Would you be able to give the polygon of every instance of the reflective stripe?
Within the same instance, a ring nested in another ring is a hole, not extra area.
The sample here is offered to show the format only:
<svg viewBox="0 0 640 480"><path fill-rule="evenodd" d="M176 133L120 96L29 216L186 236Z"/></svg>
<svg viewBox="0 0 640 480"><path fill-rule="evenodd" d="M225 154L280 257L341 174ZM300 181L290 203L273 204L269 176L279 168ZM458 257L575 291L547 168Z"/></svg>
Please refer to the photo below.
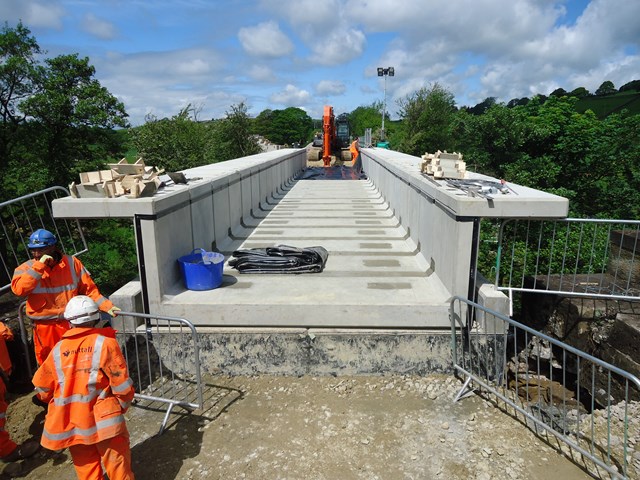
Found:
<svg viewBox="0 0 640 480"><path fill-rule="evenodd" d="M113 392L120 393L126 390L132 386L134 384L133 383L130 377L126 381L121 384L117 386L113 386L111 387Z"/></svg>
<svg viewBox="0 0 640 480"><path fill-rule="evenodd" d="M77 286L74 284L69 284L60 286L52 287L43 287L39 286L33 289L32 293L43 294L55 294L75 290Z"/></svg>
<svg viewBox="0 0 640 480"><path fill-rule="evenodd" d="M60 354L60 341L54 347L52 352L56 374L59 386L61 391L63 391L65 382L64 372L62 370Z"/></svg>
<svg viewBox="0 0 640 480"><path fill-rule="evenodd" d="M47 393L51 390L50 389L42 387L36 387L34 390L38 393Z"/></svg>
<svg viewBox="0 0 640 480"><path fill-rule="evenodd" d="M64 320L62 311L60 314L55 314L39 315L41 316L35 315L28 315L28 318L35 321L56 321L60 320L60 321Z"/></svg>
<svg viewBox="0 0 640 480"><path fill-rule="evenodd" d="M122 409L126 410L130 407L131 403L132 402L126 402L119 399L118 400L118 401Z"/></svg>
<svg viewBox="0 0 640 480"><path fill-rule="evenodd" d="M67 255L63 257L69 268L71 275L71 282L67 284L54 287L44 287L40 285L36 286L32 293L51 293L55 294L73 290L77 289L81 275L76 272L75 268L75 264L73 258Z"/></svg>
<svg viewBox="0 0 640 480"><path fill-rule="evenodd" d="M23 273L25 273L33 278L37 280L39 280L42 278L42 274L30 268Z"/></svg>
<svg viewBox="0 0 640 480"><path fill-rule="evenodd" d="M96 387L100 365L100 359L105 337L99 334L93 346L94 351L92 355L91 364L87 386L88 392L86 395L82 394L75 394L65 397L54 397L54 405L59 406L64 406L73 403L89 403L102 394L104 390L98 389L97 391ZM64 376L60 354L60 342L54 348L54 362L60 386L60 390L64 391Z"/></svg>
<svg viewBox="0 0 640 480"><path fill-rule="evenodd" d="M107 298L103 296L101 296L98 298L99 299L95 301L98 306L102 305L106 300L107 302Z"/></svg>
<svg viewBox="0 0 640 480"><path fill-rule="evenodd" d="M50 432L45 429L43 432L43 436L52 441L59 441L68 439L74 436L87 437L94 435L100 430L123 423L125 419L123 415L119 415L102 421L97 422L95 426L87 429L83 429L75 427L70 430L56 434Z"/></svg>

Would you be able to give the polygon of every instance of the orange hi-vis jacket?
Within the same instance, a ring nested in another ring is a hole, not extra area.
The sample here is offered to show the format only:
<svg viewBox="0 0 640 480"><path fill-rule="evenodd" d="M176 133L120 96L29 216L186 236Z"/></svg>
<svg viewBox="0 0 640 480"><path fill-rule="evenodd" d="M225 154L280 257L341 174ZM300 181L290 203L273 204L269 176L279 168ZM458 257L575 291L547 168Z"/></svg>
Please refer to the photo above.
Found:
<svg viewBox="0 0 640 480"><path fill-rule="evenodd" d="M48 268L44 263L32 259L22 264L15 269L11 284L12 292L19 297L27 297L26 310L27 316L33 321L53 321L62 319L66 305L71 298L77 295L86 295L93 299L102 311L107 311L113 307L112 302L100 294L99 290L80 260L73 256L66 255L52 268Z"/></svg>
<svg viewBox="0 0 640 480"><path fill-rule="evenodd" d="M6 343L7 340L13 340L13 333L8 326L4 323L0 321L0 368L4 374L8 378L11 374L12 368L12 364L11 360Z"/></svg>
<svg viewBox="0 0 640 480"><path fill-rule="evenodd" d="M35 374L32 380L39 398L49 404L40 444L48 449L57 450L80 444L89 445L120 435L128 435L124 415L134 396L134 387L128 375L126 363L115 337L115 331L111 328L96 328L76 327L67 331Z"/></svg>
<svg viewBox="0 0 640 480"><path fill-rule="evenodd" d="M352 160L356 160L355 159L359 153L359 142L356 138L350 145L350 151L352 158Z"/></svg>

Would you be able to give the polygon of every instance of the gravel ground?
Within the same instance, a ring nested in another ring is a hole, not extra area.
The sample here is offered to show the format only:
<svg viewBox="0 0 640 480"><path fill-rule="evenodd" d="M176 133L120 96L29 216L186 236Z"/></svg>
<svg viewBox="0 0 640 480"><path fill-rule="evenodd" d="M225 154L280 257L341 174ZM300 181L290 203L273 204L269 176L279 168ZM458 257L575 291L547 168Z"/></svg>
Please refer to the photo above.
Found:
<svg viewBox="0 0 640 480"><path fill-rule="evenodd" d="M368 479L538 479L561 478L568 480L592 478L582 467L560 452L554 442L545 443L517 420L478 395L471 395L456 403L452 402L462 383L453 377L439 376L418 377L394 375L375 377L236 377L216 376L207 380L205 409L186 415L178 408L171 414L166 432L157 436L166 408L159 409L154 405L133 408L127 413L135 472L137 480L202 479ZM32 479L75 478L68 451L58 454L42 449L34 457L23 461L23 477ZM14 438L21 441L39 433L43 414L26 395L14 399L10 406L8 428Z"/></svg>

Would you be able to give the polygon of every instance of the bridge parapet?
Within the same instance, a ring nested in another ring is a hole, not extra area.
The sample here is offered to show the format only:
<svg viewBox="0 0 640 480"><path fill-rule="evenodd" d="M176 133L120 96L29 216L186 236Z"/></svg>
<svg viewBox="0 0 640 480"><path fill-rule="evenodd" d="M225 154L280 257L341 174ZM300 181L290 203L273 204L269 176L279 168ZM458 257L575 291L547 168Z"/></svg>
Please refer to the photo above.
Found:
<svg viewBox="0 0 640 480"><path fill-rule="evenodd" d="M468 296L470 283L475 284L475 260L473 256L479 236L477 228L480 218L566 218L569 202L566 198L515 184L504 185L505 192L485 193L476 185L502 184L497 179L476 173L467 171L464 182L457 181L437 180L432 177L421 173L421 158L382 148L363 148L361 152L363 168L393 210L400 223L408 232L428 267L437 274L447 289L454 295Z"/></svg>
<svg viewBox="0 0 640 480"><path fill-rule="evenodd" d="M283 149L210 165L183 170L188 184L171 184L159 190L153 197L132 199L127 197L109 198L63 198L52 202L54 216L60 218L133 218L135 229L142 291L145 311L162 312L161 303L164 296L174 293L181 280L176 259L196 248L220 249L230 242L234 231L243 225L253 211L258 211L265 202L306 166L306 151L301 149Z"/></svg>
<svg viewBox="0 0 640 480"><path fill-rule="evenodd" d="M350 215L363 215L354 225L370 224L364 207L360 200L319 197L312 207L304 207L295 196L274 207L284 199L288 184L306 165L306 151L302 149L284 149L183 171L189 183L169 185L148 198L64 198L53 201L53 216L67 218L96 218L117 217L134 218L144 311L192 317L177 297L187 297L176 260L198 247L230 253L250 237L253 245L282 242L283 235L267 225L285 225L297 210L312 223L288 235L293 239L302 234L312 241L331 242L339 226L321 227L318 219L337 209ZM478 239L478 226L480 217L529 218L565 217L568 210L567 199L517 185L508 185L508 193L487 194L477 189L466 189L445 180L436 180L419 172L422 159L385 149L362 148L363 167L371 185L377 190L400 223L417 254L413 254L423 275L433 275L437 295L415 292L418 297L433 295L432 301L439 305L446 294L467 296L475 285L475 249ZM385 255L386 251L372 252L371 248L385 247L388 241L371 229L357 228L346 234L351 239L335 243L334 262L363 248L365 255ZM468 171L467 181L498 182L498 180ZM363 294L381 287L373 279L362 284ZM261 232L251 233L265 218L270 210L279 218L264 222ZM444 319L424 322L435 326L448 323ZM361 278L374 272L366 269L354 273ZM398 288L408 283L394 282L384 288ZM199 302L203 317L212 314ZM274 302L290 304L291 299L282 298ZM306 305L300 304L302 311L311 312ZM291 312L291 318L299 318L299 312ZM230 314L225 321L233 323L234 317ZM342 271L328 276L352 274ZM397 271L396 275L406 276L407 272ZM303 232L316 232L316 238ZM233 290L239 295L241 284ZM315 194L309 189L306 199ZM371 261L364 261L365 265L376 265ZM397 292L388 296L399 298Z"/></svg>

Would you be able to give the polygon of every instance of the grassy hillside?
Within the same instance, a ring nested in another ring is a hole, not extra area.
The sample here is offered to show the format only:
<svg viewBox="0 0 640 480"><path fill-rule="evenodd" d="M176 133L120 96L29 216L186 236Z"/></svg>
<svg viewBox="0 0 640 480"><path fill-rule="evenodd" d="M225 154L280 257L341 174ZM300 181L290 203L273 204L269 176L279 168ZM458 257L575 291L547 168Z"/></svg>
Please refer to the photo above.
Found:
<svg viewBox="0 0 640 480"><path fill-rule="evenodd" d="M617 93L613 95L601 96L596 96L586 97L579 100L576 105L576 110L581 113L589 109L591 110L601 119L613 113L619 113L624 109L628 110L630 114L640 114L640 92L635 91Z"/></svg>

